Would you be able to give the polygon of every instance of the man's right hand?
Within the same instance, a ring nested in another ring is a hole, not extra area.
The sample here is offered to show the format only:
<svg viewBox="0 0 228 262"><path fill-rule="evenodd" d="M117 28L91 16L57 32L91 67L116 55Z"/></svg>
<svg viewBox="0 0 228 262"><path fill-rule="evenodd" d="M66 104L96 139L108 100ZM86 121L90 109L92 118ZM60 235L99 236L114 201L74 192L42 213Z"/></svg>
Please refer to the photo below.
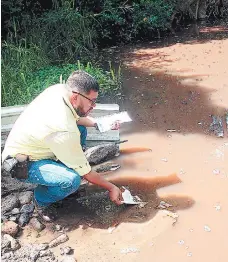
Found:
<svg viewBox="0 0 228 262"><path fill-rule="evenodd" d="M99 186L103 188L104 188L109 191L109 196L112 201L118 205L122 204L123 199L122 197L122 193L120 189L116 186L105 179L96 172L95 171L91 171L91 172L83 176L89 182Z"/></svg>
<svg viewBox="0 0 228 262"><path fill-rule="evenodd" d="M120 189L118 187L114 186L109 192L109 196L112 202L113 201L115 204L120 205L121 205L123 200L122 193Z"/></svg>

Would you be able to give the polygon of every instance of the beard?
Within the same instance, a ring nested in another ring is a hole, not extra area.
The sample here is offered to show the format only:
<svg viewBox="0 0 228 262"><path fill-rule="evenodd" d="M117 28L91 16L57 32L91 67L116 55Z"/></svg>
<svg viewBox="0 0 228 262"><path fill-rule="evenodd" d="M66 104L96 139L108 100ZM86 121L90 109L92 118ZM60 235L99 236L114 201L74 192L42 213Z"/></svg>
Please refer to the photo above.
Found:
<svg viewBox="0 0 228 262"><path fill-rule="evenodd" d="M82 110L84 109L79 108L75 109L76 112L78 116L83 117L84 117L88 116L91 111L93 108L91 107L86 111L86 112Z"/></svg>

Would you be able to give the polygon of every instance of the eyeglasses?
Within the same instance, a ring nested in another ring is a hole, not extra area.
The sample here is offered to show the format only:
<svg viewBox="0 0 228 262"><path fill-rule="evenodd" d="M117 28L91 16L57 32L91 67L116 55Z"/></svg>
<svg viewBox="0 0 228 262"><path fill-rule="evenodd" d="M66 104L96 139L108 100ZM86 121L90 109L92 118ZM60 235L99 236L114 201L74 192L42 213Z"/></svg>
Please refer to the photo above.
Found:
<svg viewBox="0 0 228 262"><path fill-rule="evenodd" d="M78 92L74 91L72 91L72 92L80 95L85 98L91 102L91 106L94 106L96 103L96 99L93 100L82 94Z"/></svg>

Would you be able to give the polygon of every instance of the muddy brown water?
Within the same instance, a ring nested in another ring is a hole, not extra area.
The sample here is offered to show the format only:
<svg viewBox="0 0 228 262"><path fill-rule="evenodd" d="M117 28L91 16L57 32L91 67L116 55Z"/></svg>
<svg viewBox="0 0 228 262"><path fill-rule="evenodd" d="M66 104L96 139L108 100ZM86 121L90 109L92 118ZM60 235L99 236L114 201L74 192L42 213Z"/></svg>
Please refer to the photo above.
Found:
<svg viewBox="0 0 228 262"><path fill-rule="evenodd" d="M114 160L121 165L121 169L105 177L119 186L128 186L134 194L138 195L148 203L144 208L123 206L115 207L100 190L95 187L89 187L90 200L79 203L73 199L66 200L59 210L60 216L58 223L68 228L69 241L65 244L75 249L75 257L80 261L159 261L192 261L223 262L228 261L227 247L228 239L228 161L227 157L228 149L228 139L226 130L224 138L218 138L209 132L211 114L224 115L228 107L228 34L227 25L209 27L201 26L197 36L191 33L145 44L123 48L114 52L117 61L121 60L123 71L124 100L120 108L128 111L134 122L121 126L121 137L129 142L120 146L126 152ZM27 227L24 231L22 240L26 242L44 242L49 241L59 233L53 232L52 227L48 227L39 235ZM156 208L162 199L173 206L168 209L179 214L176 224L170 216L164 216L164 212ZM150 148L150 151L127 154L128 148ZM113 225L118 225L111 234L107 228ZM53 249L59 256L59 246ZM134 252L125 254L127 248Z"/></svg>

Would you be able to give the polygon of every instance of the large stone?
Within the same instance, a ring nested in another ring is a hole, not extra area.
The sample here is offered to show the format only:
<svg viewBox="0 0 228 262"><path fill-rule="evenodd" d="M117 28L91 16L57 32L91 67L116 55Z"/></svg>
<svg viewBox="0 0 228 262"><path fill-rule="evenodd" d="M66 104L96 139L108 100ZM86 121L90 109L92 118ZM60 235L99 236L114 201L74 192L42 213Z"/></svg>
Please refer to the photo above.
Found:
<svg viewBox="0 0 228 262"><path fill-rule="evenodd" d="M33 192L31 191L24 191L26 192L21 192L19 195L19 200L21 205L27 204L31 202L33 197Z"/></svg>
<svg viewBox="0 0 228 262"><path fill-rule="evenodd" d="M111 159L117 155L119 154L119 146L115 143L107 143L93 147L90 148L85 151L85 155L88 161L91 165L96 165Z"/></svg>
<svg viewBox="0 0 228 262"><path fill-rule="evenodd" d="M18 240L13 238L13 237L7 234L5 234L4 237L5 240L10 242L10 251L14 251L20 248L21 246Z"/></svg>
<svg viewBox="0 0 228 262"><path fill-rule="evenodd" d="M31 214L29 213L22 213L19 218L18 220L18 224L22 227L23 227L28 224L28 223L30 219Z"/></svg>
<svg viewBox="0 0 228 262"><path fill-rule="evenodd" d="M7 196L3 198L2 197L1 210L1 211L3 214L10 211L16 207L20 206L19 205L19 201L18 196L17 194L12 194Z"/></svg>
<svg viewBox="0 0 228 262"><path fill-rule="evenodd" d="M62 243L63 243L69 240L69 237L65 234L61 234L61 235L54 239L49 243L49 247L51 248L57 246Z"/></svg>
<svg viewBox="0 0 228 262"><path fill-rule="evenodd" d="M14 192L20 192L25 191L32 190L37 186L32 184L21 182L19 180L11 178L10 175L2 170L1 183L1 195L4 196L10 194Z"/></svg>
<svg viewBox="0 0 228 262"><path fill-rule="evenodd" d="M30 221L30 224L33 228L34 229L38 232L41 232L45 227L45 225L40 222L35 216L34 219L33 217Z"/></svg>
<svg viewBox="0 0 228 262"><path fill-rule="evenodd" d="M7 234L14 237L15 236L16 236L19 230L19 228L18 224L14 223L16 222L10 221L8 221L4 223L2 227L2 233Z"/></svg>
<svg viewBox="0 0 228 262"><path fill-rule="evenodd" d="M20 213L33 213L35 207L33 203L29 204L27 204L23 205L20 211Z"/></svg>
<svg viewBox="0 0 228 262"><path fill-rule="evenodd" d="M5 238L4 236L6 235L5 233L5 235L1 237L1 251L2 253L6 251L4 250L8 250L10 247L10 240Z"/></svg>

